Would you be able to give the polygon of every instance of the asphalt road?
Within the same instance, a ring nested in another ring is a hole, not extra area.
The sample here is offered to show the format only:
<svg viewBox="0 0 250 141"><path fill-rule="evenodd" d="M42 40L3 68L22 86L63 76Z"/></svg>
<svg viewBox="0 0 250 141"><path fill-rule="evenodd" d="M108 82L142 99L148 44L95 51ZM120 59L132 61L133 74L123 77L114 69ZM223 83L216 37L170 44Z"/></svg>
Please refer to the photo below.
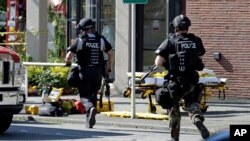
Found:
<svg viewBox="0 0 250 141"><path fill-rule="evenodd" d="M94 127L93 129L89 129L84 126L84 124L64 123L59 124L57 123L42 122L20 121L14 121L8 131L4 134L0 136L0 140L7 140L12 141L16 140L21 141L19 140L27 141L31 140L50 141L58 141L56 140L65 141L156 141L154 140L161 141L167 141L170 137L170 133L167 131L151 129L131 128L122 128L114 126L103 126L99 125ZM200 141L201 139L200 135L188 132L182 132L180 140Z"/></svg>
<svg viewBox="0 0 250 141"><path fill-rule="evenodd" d="M14 121L8 131L2 136L0 136L0 140L100 140L104 141L112 140L117 141L121 140L142 141L165 141L170 138L169 127L168 129L169 121L167 120L139 119L135 119L116 117L110 117L103 114L97 114L97 123L94 129L90 130L87 130L84 125L85 121L84 115L69 115L65 117L44 117L26 114L23 111L19 114L14 116ZM249 100L240 101L236 99L219 100L216 96L214 99L210 98L207 104L209 105L208 111L204 115L206 119L204 123L212 134L222 130L226 130L229 131L231 125L235 124L250 125L250 104ZM182 111L181 131L180 138L181 141L199 141L201 138L197 130L192 123L186 112ZM112 97L111 99L114 103L114 111L129 111L131 107L130 100L129 98L117 97ZM148 99L136 99L136 112L147 112ZM27 104L41 104L41 98L29 98ZM77 96L73 96L72 98L77 98Z"/></svg>

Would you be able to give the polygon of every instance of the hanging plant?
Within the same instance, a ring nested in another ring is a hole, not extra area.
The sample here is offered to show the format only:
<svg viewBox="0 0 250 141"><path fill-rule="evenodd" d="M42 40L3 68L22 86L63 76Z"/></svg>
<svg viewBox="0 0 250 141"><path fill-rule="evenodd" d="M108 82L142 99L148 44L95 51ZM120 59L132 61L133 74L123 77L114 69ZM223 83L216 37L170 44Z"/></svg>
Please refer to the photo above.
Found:
<svg viewBox="0 0 250 141"><path fill-rule="evenodd" d="M56 11L55 7L54 7L50 4L48 8L48 21L51 22L55 29L55 32L53 40L54 40L54 44L56 49L56 57L60 58L63 57L62 55L64 52L66 48L66 31L65 33L66 27L66 20L65 16L57 12ZM64 0L63 2L65 2Z"/></svg>
<svg viewBox="0 0 250 141"><path fill-rule="evenodd" d="M65 35L66 31L65 33L66 24L66 20L64 16L57 14L55 14L55 23L56 21L55 28L55 32L54 41L57 49L57 53L58 57L61 57L62 50L63 52L65 48L66 50L66 33Z"/></svg>

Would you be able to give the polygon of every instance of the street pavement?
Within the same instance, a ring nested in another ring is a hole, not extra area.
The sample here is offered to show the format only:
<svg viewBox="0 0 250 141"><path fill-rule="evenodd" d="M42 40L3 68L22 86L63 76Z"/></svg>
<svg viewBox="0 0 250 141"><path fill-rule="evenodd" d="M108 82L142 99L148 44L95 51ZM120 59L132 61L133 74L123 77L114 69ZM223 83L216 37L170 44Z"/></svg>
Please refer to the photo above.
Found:
<svg viewBox="0 0 250 141"><path fill-rule="evenodd" d="M204 113L205 119L204 125L205 124L212 134L219 131L229 130L230 125L239 124L250 125L250 100L248 99L226 98L225 100L221 100L217 97L212 97L208 99L207 105L209 106L207 111L208 112ZM111 117L104 114L99 113L96 117L97 122L95 126L101 125L104 126L112 126L124 128L127 127L149 129L156 129L160 130L169 131L169 120L143 119L133 118L115 117ZM18 114L14 116L13 120L34 120L40 122L49 122L66 123L70 123L85 124L85 115L81 114L69 114L68 116L58 117L47 117L35 115L26 114L24 110ZM119 94L111 94L110 100L114 103L114 111L124 111L131 112L132 108L131 103L131 98L126 98ZM196 127L192 123L186 112L181 109L182 118L181 125L181 133L186 132L194 134L198 134ZM148 113L148 99L142 99L136 96L135 103L136 101L135 110L136 114L138 112ZM42 101L41 97L28 97L27 100L26 105L41 105ZM61 99L79 99L79 95L72 95L70 96L62 96ZM105 96L103 99L106 100Z"/></svg>

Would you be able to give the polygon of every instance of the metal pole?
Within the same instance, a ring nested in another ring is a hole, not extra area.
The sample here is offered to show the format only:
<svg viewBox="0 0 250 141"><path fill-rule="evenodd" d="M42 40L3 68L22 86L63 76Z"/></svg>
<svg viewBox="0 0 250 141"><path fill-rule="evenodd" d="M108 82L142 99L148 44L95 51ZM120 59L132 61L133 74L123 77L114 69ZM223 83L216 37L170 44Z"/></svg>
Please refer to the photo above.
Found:
<svg viewBox="0 0 250 141"><path fill-rule="evenodd" d="M169 0L167 0L166 3L166 35L167 33L166 37L168 37L169 33Z"/></svg>
<svg viewBox="0 0 250 141"><path fill-rule="evenodd" d="M101 32L101 21L100 23L101 19L101 9L102 3L101 5L102 1L96 1L96 29L100 34Z"/></svg>
<svg viewBox="0 0 250 141"><path fill-rule="evenodd" d="M131 19L131 29L132 27L131 36L131 47L132 57L131 62L132 68L131 66L132 75L132 79L131 77L132 81L131 102L131 117L132 119L136 117L135 115L136 111L135 104L135 68L136 64L135 66L136 60L135 61L136 56L135 58L136 52L135 54L136 50L136 44L135 40L136 41L135 37L136 31L136 4L130 4L132 5L131 14L132 14Z"/></svg>
<svg viewBox="0 0 250 141"><path fill-rule="evenodd" d="M25 75L24 80L25 78L24 82L25 84L24 83L25 87L25 95L27 100L28 94L28 71L26 67L24 67L25 71Z"/></svg>
<svg viewBox="0 0 250 141"><path fill-rule="evenodd" d="M69 47L71 43L70 39L71 31L70 24L71 26L71 20L69 20L71 17L71 6L72 6L69 0L66 0L67 6L66 5L67 13L67 20L66 25L67 29L66 34L67 35L66 38L66 47Z"/></svg>

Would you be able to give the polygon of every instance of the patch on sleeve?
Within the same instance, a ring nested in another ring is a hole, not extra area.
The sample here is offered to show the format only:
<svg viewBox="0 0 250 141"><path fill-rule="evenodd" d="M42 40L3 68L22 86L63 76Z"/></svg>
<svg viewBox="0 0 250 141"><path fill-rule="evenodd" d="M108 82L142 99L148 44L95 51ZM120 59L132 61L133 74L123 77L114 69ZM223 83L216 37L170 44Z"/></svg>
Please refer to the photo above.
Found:
<svg viewBox="0 0 250 141"><path fill-rule="evenodd" d="M160 52L160 50L158 48L155 52L155 54L159 54Z"/></svg>

